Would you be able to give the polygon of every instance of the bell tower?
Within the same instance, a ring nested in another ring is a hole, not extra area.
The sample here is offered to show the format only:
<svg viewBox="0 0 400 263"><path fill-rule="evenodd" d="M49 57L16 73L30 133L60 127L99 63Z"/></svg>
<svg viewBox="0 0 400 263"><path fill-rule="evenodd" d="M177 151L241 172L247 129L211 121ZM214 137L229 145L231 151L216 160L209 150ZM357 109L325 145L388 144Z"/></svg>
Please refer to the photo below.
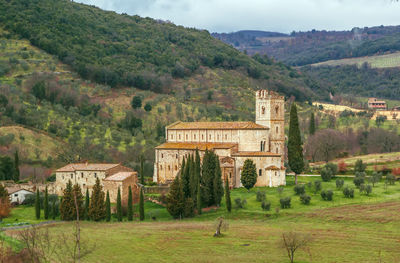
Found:
<svg viewBox="0 0 400 263"><path fill-rule="evenodd" d="M269 138L270 144L268 148L270 152L284 154L284 144L285 140L284 127L284 97L272 91L264 90L257 90L255 96L256 94L256 108L255 112L256 114L255 119L255 123L269 128Z"/></svg>

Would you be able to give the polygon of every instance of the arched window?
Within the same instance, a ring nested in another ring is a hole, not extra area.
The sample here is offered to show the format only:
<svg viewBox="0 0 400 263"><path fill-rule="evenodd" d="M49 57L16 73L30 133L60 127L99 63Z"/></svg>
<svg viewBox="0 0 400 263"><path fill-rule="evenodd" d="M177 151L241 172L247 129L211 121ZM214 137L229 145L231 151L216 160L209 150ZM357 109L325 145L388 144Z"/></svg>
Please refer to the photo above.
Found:
<svg viewBox="0 0 400 263"><path fill-rule="evenodd" d="M163 158L163 154L161 154L161 158Z"/></svg>
<svg viewBox="0 0 400 263"><path fill-rule="evenodd" d="M211 141L211 135L210 133L209 138Z"/></svg>
<svg viewBox="0 0 400 263"><path fill-rule="evenodd" d="M276 126L276 134L280 133L279 132L279 128L280 127Z"/></svg>
<svg viewBox="0 0 400 263"><path fill-rule="evenodd" d="M262 169L259 169L259 176L262 176Z"/></svg>
<svg viewBox="0 0 400 263"><path fill-rule="evenodd" d="M194 134L194 140L196 140L196 134Z"/></svg>
<svg viewBox="0 0 400 263"><path fill-rule="evenodd" d="M279 106L276 106L275 109L275 113L278 114L279 112Z"/></svg>
<svg viewBox="0 0 400 263"><path fill-rule="evenodd" d="M225 134L225 140L227 140L227 134Z"/></svg>
<svg viewBox="0 0 400 263"><path fill-rule="evenodd" d="M265 113L265 107L263 105L261 109L262 111L263 116Z"/></svg>
<svg viewBox="0 0 400 263"><path fill-rule="evenodd" d="M263 149L263 141L261 141L260 144L260 150L262 153Z"/></svg>
<svg viewBox="0 0 400 263"><path fill-rule="evenodd" d="M170 171L170 165L168 165L168 171Z"/></svg>
<svg viewBox="0 0 400 263"><path fill-rule="evenodd" d="M202 140L204 140L204 135L202 133Z"/></svg>
<svg viewBox="0 0 400 263"><path fill-rule="evenodd" d="M181 140L181 135L179 133L179 140Z"/></svg>
<svg viewBox="0 0 400 263"><path fill-rule="evenodd" d="M188 140L188 135L186 133L186 140Z"/></svg>
<svg viewBox="0 0 400 263"><path fill-rule="evenodd" d="M276 153L279 153L279 150L277 146L276 151Z"/></svg>

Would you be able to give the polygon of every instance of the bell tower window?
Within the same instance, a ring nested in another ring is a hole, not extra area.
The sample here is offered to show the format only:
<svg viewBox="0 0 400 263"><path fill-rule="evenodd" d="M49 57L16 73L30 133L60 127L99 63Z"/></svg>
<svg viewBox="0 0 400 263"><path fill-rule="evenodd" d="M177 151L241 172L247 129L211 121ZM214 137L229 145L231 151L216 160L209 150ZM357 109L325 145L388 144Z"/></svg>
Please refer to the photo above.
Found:
<svg viewBox="0 0 400 263"><path fill-rule="evenodd" d="M261 109L262 115L266 114L265 113L265 107L263 105Z"/></svg>
<svg viewBox="0 0 400 263"><path fill-rule="evenodd" d="M276 105L275 110L276 115L278 115L279 111L279 106L277 106Z"/></svg>

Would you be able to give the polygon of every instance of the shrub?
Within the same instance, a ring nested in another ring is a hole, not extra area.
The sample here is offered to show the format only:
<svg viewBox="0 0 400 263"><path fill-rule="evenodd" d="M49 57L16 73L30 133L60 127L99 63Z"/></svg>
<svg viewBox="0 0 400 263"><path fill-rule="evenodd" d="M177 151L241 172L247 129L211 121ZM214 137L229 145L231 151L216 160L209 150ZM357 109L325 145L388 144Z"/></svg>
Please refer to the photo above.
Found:
<svg viewBox="0 0 400 263"><path fill-rule="evenodd" d="M237 198L233 201L235 201L235 207L236 209L240 209L244 208L247 203L246 199Z"/></svg>
<svg viewBox="0 0 400 263"><path fill-rule="evenodd" d="M324 201L332 201L333 197L333 191L331 190L325 190L321 191L321 196Z"/></svg>
<svg viewBox="0 0 400 263"><path fill-rule="evenodd" d="M343 193L346 198L354 198L354 189L346 186L343 190Z"/></svg>
<svg viewBox="0 0 400 263"><path fill-rule="evenodd" d="M266 195L265 191L257 191L256 198L256 199L258 202L262 202L266 200Z"/></svg>
<svg viewBox="0 0 400 263"><path fill-rule="evenodd" d="M269 211L271 207L271 202L263 201L261 204L261 208L266 211Z"/></svg>
<svg viewBox="0 0 400 263"><path fill-rule="evenodd" d="M290 208L291 206L291 197L283 197L285 198L281 198L280 201L280 205L282 209Z"/></svg>
<svg viewBox="0 0 400 263"><path fill-rule="evenodd" d="M372 183L372 186L376 186L374 185L380 181L382 176L381 173L379 173L375 171L374 171L372 175L372 177L371 175L368 179L369 183Z"/></svg>
<svg viewBox="0 0 400 263"><path fill-rule="evenodd" d="M332 177L336 176L338 172L338 165L337 165L333 163L328 163L325 165L325 169L326 168L331 171Z"/></svg>
<svg viewBox="0 0 400 263"><path fill-rule="evenodd" d="M325 167L323 169L322 167L321 174L321 179L326 182L330 181L332 177L332 175L333 175L331 170L329 168Z"/></svg>
<svg viewBox="0 0 400 263"><path fill-rule="evenodd" d="M363 163L364 162L360 159L358 160L357 160L354 167L354 171L355 173L358 172L364 172L366 168L367 165Z"/></svg>
<svg viewBox="0 0 400 263"><path fill-rule="evenodd" d="M365 189L365 184L364 183L360 185L359 186L359 191L361 194L364 193Z"/></svg>
<svg viewBox="0 0 400 263"><path fill-rule="evenodd" d="M355 177L353 181L355 185L355 186L359 188L361 184L364 184L365 182L365 173L363 172L356 172L355 175Z"/></svg>
<svg viewBox="0 0 400 263"><path fill-rule="evenodd" d="M338 171L343 174L347 172L347 166L345 162L340 162L338 165Z"/></svg>
<svg viewBox="0 0 400 263"><path fill-rule="evenodd" d="M312 197L308 195L304 193L305 194L301 194L300 197L301 204L302 203L306 205L310 204L311 198Z"/></svg>
<svg viewBox="0 0 400 263"><path fill-rule="evenodd" d="M296 195L301 195L305 193L305 185L295 185L294 190L294 191Z"/></svg>
<svg viewBox="0 0 400 263"><path fill-rule="evenodd" d="M391 174L389 174L386 176L386 180L389 185L394 185L395 183L395 176Z"/></svg>
<svg viewBox="0 0 400 263"><path fill-rule="evenodd" d="M315 193L316 193L320 191L321 191L322 187L322 185L321 181L314 181L314 189Z"/></svg>
<svg viewBox="0 0 400 263"><path fill-rule="evenodd" d="M337 189L341 189L342 188L344 184L344 180L342 179L337 179L336 182L336 187Z"/></svg>
<svg viewBox="0 0 400 263"><path fill-rule="evenodd" d="M371 185L367 185L365 188L365 193L368 197L372 192L372 186Z"/></svg>
<svg viewBox="0 0 400 263"><path fill-rule="evenodd" d="M306 185L308 190L311 191L312 191L313 184L311 183L313 182L308 182Z"/></svg>

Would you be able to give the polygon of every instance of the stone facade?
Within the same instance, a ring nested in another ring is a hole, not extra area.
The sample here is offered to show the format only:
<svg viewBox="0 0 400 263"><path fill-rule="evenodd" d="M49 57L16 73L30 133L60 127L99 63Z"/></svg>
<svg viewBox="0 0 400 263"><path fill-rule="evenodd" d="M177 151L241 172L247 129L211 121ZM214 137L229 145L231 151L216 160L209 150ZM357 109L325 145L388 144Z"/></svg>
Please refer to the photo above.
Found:
<svg viewBox="0 0 400 263"><path fill-rule="evenodd" d="M91 164L87 163L81 163L69 164L57 170L56 171L55 193L61 196L69 180L74 184L78 184L81 188L84 195L87 189L89 190L89 194L91 195L92 189L96 182L96 179L99 178L102 185L104 188L104 181L108 178L118 173L127 172L131 174L130 178L126 178L117 184L127 188L130 184L132 187L136 187L137 177L137 173L131 169L120 164ZM110 185L109 189L116 193L118 188L113 189Z"/></svg>
<svg viewBox="0 0 400 263"><path fill-rule="evenodd" d="M104 191L109 191L110 202L116 203L117 199L118 187L121 192L121 198L123 203L127 203L129 192L129 186L131 186L133 203L138 203L139 201L140 187L137 185L138 181L138 176L136 172L119 172L104 179L103 181Z"/></svg>
<svg viewBox="0 0 400 263"><path fill-rule="evenodd" d="M230 179L231 187L241 187L240 176L243 164L246 159L252 159L257 166L258 175L257 186L277 186L285 184L285 170L283 166L285 148L284 119L284 98L273 92L265 90L256 91L256 111L255 122L196 122L190 123L178 122L166 127L166 143L156 147L153 181L159 184L169 184L175 177L180 169L183 158L195 153L198 148L201 160L206 149L214 151L220 158L222 176Z"/></svg>

